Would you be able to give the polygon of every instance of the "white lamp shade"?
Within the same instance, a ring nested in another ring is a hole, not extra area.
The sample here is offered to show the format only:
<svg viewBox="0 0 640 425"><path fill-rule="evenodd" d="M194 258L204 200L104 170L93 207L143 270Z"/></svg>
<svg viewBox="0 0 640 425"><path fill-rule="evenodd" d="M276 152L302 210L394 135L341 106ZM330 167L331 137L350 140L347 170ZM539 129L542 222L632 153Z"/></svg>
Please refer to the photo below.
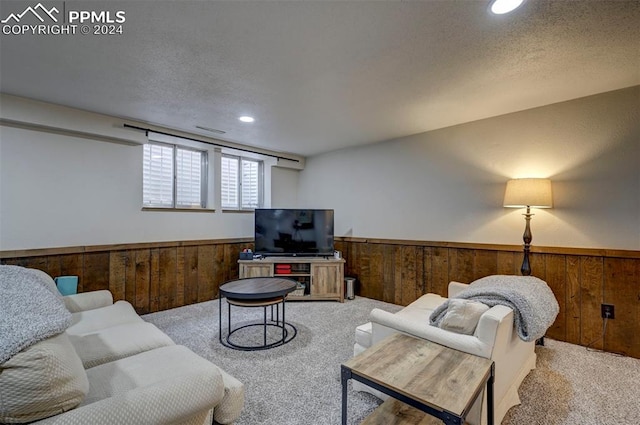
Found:
<svg viewBox="0 0 640 425"><path fill-rule="evenodd" d="M504 207L519 208L525 207L548 208L553 208L551 182L549 179L534 178L512 179L507 182L504 200Z"/></svg>

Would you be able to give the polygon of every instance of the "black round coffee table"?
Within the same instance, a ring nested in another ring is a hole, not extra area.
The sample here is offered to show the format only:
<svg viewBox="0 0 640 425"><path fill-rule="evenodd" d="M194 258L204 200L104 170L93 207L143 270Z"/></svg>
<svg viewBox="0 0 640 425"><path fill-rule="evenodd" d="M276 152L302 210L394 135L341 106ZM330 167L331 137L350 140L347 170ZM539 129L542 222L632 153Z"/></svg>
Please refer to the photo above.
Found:
<svg viewBox="0 0 640 425"><path fill-rule="evenodd" d="M297 335L296 327L285 322L285 302L287 294L296 289L296 281L286 278L258 277L260 278L247 278L230 281L222 285L219 290L219 339L221 344L227 347L240 350L251 351L268 349L288 343ZM262 323L251 323L232 330L231 317L232 306L245 307L264 307L264 319ZM230 341L231 336L240 330L258 326L263 327L263 343L259 345L240 345ZM228 334L223 338L222 321L222 300L225 296L228 306ZM267 336L268 327L276 327L282 330L282 337L274 341L269 342ZM267 322L267 307L271 307L271 319ZM282 304L282 319L280 320L279 308ZM273 311L275 305L276 310L275 321Z"/></svg>

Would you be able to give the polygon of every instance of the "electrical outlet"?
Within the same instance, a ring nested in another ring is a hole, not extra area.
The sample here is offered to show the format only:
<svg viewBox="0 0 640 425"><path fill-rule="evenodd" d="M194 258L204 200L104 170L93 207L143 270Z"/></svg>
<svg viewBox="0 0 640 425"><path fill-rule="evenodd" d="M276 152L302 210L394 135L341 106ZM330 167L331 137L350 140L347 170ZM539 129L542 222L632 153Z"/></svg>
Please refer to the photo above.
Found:
<svg viewBox="0 0 640 425"><path fill-rule="evenodd" d="M601 314L602 318L615 319L615 312L614 305L608 304L601 304Z"/></svg>

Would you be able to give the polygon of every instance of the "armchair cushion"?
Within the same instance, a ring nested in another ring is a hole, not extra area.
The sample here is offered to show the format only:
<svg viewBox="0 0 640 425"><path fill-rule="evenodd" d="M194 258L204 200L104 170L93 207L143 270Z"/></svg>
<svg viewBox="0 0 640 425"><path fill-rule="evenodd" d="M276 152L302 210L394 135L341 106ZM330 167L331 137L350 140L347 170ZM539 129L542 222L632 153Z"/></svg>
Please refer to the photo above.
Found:
<svg viewBox="0 0 640 425"><path fill-rule="evenodd" d="M80 406L64 414L45 419L37 424L83 425L88 424L118 425L123 424L147 424L152 425L196 424L211 423L211 408L220 402L224 394L224 383L219 368L182 346L173 346L157 349L98 366L86 371L92 388Z"/></svg>
<svg viewBox="0 0 640 425"><path fill-rule="evenodd" d="M481 316L490 308L487 305L482 303L469 300L457 299L450 299L448 307L441 322L439 324L440 328L449 331L467 335L473 335Z"/></svg>
<svg viewBox="0 0 640 425"><path fill-rule="evenodd" d="M115 303L105 307L72 313L72 319L71 324L66 331L69 335L79 335L86 334L102 330L107 328L124 324L139 323L144 322L137 314L130 303L126 301L118 301Z"/></svg>
<svg viewBox="0 0 640 425"><path fill-rule="evenodd" d="M153 324L145 322L131 323L111 327L98 331L79 335L69 334L69 338L84 366L87 369L116 360L161 347L174 345L173 341Z"/></svg>
<svg viewBox="0 0 640 425"><path fill-rule="evenodd" d="M25 423L59 414L78 406L89 391L89 383L81 362L66 334L63 333L35 344L16 354L0 366L0 423Z"/></svg>
<svg viewBox="0 0 640 425"><path fill-rule="evenodd" d="M73 313L95 309L109 306L113 304L113 297L110 291L106 290L97 290L99 291L94 291L64 296L63 298L65 305L70 312Z"/></svg>

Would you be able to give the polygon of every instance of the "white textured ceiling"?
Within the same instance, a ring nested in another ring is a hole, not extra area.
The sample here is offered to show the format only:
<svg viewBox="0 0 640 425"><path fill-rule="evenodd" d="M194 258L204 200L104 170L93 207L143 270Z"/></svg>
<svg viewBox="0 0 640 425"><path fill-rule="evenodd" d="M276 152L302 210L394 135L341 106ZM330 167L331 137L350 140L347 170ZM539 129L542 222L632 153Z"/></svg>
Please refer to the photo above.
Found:
<svg viewBox="0 0 640 425"><path fill-rule="evenodd" d="M640 1L560 1L530 0L510 16L493 16L487 12L488 1L445 0L413 2L377 1L302 1L226 2L184 1L66 2L66 7L127 12L122 35L15 36L1 35L0 87L2 92L208 135L194 127L198 125L227 131L221 139L286 152L309 155L361 144L376 142L640 84ZM33 2L2 2L0 12L3 19ZM257 122L247 125L236 120L241 113L254 116Z"/></svg>

